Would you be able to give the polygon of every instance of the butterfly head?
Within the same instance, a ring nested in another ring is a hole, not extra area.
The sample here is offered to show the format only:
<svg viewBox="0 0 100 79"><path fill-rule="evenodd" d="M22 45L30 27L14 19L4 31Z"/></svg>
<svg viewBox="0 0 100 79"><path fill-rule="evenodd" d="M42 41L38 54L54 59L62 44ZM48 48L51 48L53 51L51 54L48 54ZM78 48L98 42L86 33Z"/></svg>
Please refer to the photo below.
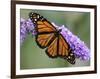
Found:
<svg viewBox="0 0 100 79"><path fill-rule="evenodd" d="M61 32L62 30L63 29L59 29L58 32Z"/></svg>
<svg viewBox="0 0 100 79"><path fill-rule="evenodd" d="M35 23L40 19L40 15L36 13L32 12L28 14L30 15L29 16L31 20Z"/></svg>

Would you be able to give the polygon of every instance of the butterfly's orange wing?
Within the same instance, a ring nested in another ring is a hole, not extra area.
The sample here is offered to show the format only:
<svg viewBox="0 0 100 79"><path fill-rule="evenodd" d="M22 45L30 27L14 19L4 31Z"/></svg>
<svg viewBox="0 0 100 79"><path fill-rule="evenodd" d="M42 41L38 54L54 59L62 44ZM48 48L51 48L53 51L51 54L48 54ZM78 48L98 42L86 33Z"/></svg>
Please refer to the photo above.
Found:
<svg viewBox="0 0 100 79"><path fill-rule="evenodd" d="M46 51L49 56L51 57L55 57L56 55L59 56L63 56L61 57L68 56L68 54L70 50L69 51L69 46L67 42L66 42L62 36L62 35L59 34L59 37L55 37L55 38L49 46L48 46Z"/></svg>
<svg viewBox="0 0 100 79"><path fill-rule="evenodd" d="M56 30L56 28L50 23L45 19L44 20L40 21L42 20L38 21L37 22L37 32L40 33L47 33L48 32L49 33L57 31Z"/></svg>
<svg viewBox="0 0 100 79"><path fill-rule="evenodd" d="M61 56L68 56L68 54L70 50L68 49L70 49L68 44L64 39L62 35L59 35L59 46L58 44L59 48L58 54Z"/></svg>
<svg viewBox="0 0 100 79"><path fill-rule="evenodd" d="M30 16L33 22L36 26L35 28L36 30L37 35L36 36L36 41L39 46L39 47L44 48L45 48L53 41L51 41L55 36L54 37L54 32L57 31L55 27L49 22L44 18L38 14L34 13L32 15L32 12Z"/></svg>
<svg viewBox="0 0 100 79"><path fill-rule="evenodd" d="M48 55L49 56L53 58L58 56L58 46L57 48L58 42L58 38L56 37L48 47L47 46L46 52Z"/></svg>
<svg viewBox="0 0 100 79"><path fill-rule="evenodd" d="M72 50L71 50L69 45L61 34L59 36L59 46L58 44L59 48L58 55L66 59L68 59L66 60L72 64L75 64L75 56L72 52Z"/></svg>
<svg viewBox="0 0 100 79"><path fill-rule="evenodd" d="M38 45L42 48L46 48L49 44L52 39L53 37L54 39L54 34L52 33L48 34L38 34L36 37L36 41Z"/></svg>
<svg viewBox="0 0 100 79"><path fill-rule="evenodd" d="M66 41L60 33L58 38L57 36L48 47L47 46L46 52L48 55L49 56L53 58L56 57L61 57L65 59L68 59L66 60L72 64L75 64L75 57L73 53L72 53L68 43Z"/></svg>

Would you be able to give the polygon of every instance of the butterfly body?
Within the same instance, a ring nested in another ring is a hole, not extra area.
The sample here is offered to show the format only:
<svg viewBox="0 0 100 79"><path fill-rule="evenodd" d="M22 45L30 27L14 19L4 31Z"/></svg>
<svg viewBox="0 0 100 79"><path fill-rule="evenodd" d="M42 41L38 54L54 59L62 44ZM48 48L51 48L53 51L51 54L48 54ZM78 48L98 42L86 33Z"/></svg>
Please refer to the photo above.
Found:
<svg viewBox="0 0 100 79"><path fill-rule="evenodd" d="M53 58L60 57L66 59L69 63L74 64L75 64L75 56L73 52L72 54L72 51L69 45L63 36L60 32L63 30L61 29L59 29L59 30L55 27L47 20L38 14L36 13L31 12L29 15L30 19L31 19L35 26L35 29L37 34L36 35L36 39L35 37L38 46L41 48L46 48L46 53L49 57Z"/></svg>

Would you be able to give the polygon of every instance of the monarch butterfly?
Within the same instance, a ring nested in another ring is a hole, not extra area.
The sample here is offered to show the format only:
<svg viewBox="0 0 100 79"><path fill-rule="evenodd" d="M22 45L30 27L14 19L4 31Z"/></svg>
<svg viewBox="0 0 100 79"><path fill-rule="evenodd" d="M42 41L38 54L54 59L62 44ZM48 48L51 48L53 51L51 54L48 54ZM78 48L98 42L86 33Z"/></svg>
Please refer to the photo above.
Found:
<svg viewBox="0 0 100 79"><path fill-rule="evenodd" d="M45 52L46 52L48 56L53 58L60 57L66 59L67 59L68 62L72 64L75 64L75 56L73 52L72 54L72 51L68 43L65 39L60 32L61 32L61 29L57 30L59 29L55 29L57 28L53 26L55 25L53 25L46 19L42 16L41 16L37 13L31 12L30 14L29 12L29 17L32 21L35 26L36 33L37 33L35 37L37 45L41 48L46 48Z"/></svg>

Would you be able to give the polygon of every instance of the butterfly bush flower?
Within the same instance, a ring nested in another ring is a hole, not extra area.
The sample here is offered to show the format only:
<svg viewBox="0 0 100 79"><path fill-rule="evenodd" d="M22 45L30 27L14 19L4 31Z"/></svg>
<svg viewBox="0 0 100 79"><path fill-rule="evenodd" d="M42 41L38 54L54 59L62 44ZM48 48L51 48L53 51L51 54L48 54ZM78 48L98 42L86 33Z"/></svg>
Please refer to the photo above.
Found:
<svg viewBox="0 0 100 79"><path fill-rule="evenodd" d="M75 35L71 32L70 33L70 29L69 31L63 24L61 27L59 27L53 23L51 23L55 26L57 26L55 27L59 29L57 30L61 29L62 30L61 33L65 39L69 44L72 50L72 51L75 55L77 57L83 60L89 60L90 58L90 51L88 47L87 47L83 41L82 41Z"/></svg>
<svg viewBox="0 0 100 79"><path fill-rule="evenodd" d="M77 57L83 60L89 60L90 58L90 51L88 47L87 47L83 41L82 41L75 35L63 25L62 26L58 26L53 23L52 23L58 30L61 29L62 30L61 33L70 46L72 50L72 51L75 55ZM20 43L22 44L26 37L29 33L32 33L33 37L36 33L35 31L34 27L35 29L34 25L30 19L26 20L21 18L20 27Z"/></svg>
<svg viewBox="0 0 100 79"><path fill-rule="evenodd" d="M20 43L21 45L29 33L32 33L32 35L35 35L34 26L30 19L26 20L22 18L20 20Z"/></svg>

